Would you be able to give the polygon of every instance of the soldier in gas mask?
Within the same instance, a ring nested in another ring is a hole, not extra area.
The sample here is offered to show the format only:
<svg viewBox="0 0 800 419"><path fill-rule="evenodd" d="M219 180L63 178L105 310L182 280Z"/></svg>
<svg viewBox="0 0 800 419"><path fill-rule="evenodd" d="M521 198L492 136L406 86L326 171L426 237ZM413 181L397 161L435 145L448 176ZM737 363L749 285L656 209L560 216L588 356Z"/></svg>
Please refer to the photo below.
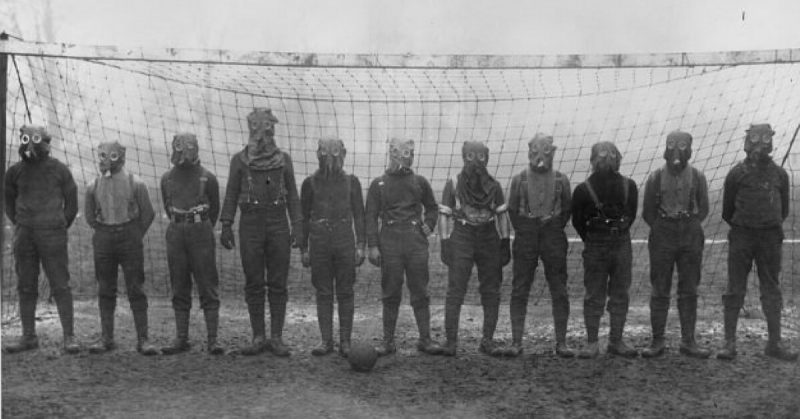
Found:
<svg viewBox="0 0 800 419"><path fill-rule="evenodd" d="M20 142L19 153L21 160L9 168L5 175L5 213L14 226L14 236L13 245L19 302L19 312L22 325L22 335L19 340L2 348L9 354L38 348L38 340L35 330L35 315L38 296L38 282L41 264L45 271L52 295L56 303L63 334L63 346L66 353L75 354L81 349L74 339L73 326L73 300L69 282L67 239L67 231L77 215L77 188L70 171L62 162L50 156L51 137L42 126L23 126L20 130Z"/></svg>
<svg viewBox="0 0 800 419"><path fill-rule="evenodd" d="M567 285L567 257L568 243L564 228L570 217L571 205L571 186L567 176L553 169L553 159L556 148L550 135L539 133L529 142L529 167L513 177L509 197L509 215L515 231L513 250L513 276L510 315L512 327L512 345L507 355L518 356L523 352L522 344L528 300L538 262L541 257L552 300L552 312L556 342L555 353L562 357L574 357L574 351L567 345L566 336L570 308Z"/></svg>
<svg viewBox="0 0 800 419"><path fill-rule="evenodd" d="M500 356L504 353L493 340L498 319L503 266L510 261L510 225L502 187L487 171L489 148L479 141L466 141L461 149L464 166L455 183L451 179L447 181L439 207L440 217L439 224L443 262L448 266L448 283L445 307L445 326L447 341L442 354L449 356L456 356L460 313L473 265L477 265L479 286L483 311L483 335L479 348L481 352L493 356Z"/></svg>
<svg viewBox="0 0 800 419"><path fill-rule="evenodd" d="M145 280L144 267L143 238L155 217L146 186L138 177L124 170L126 148L116 141L99 144L97 148L98 163L101 174L88 187L85 200L85 215L87 223L94 229L93 241L95 273L98 283L98 296L102 334L100 339L88 348L94 354L114 349L114 316L117 292L118 266L122 266L126 287L137 335L137 350L144 355L156 355L157 351L148 338L147 298L143 288Z"/></svg>
<svg viewBox="0 0 800 419"><path fill-rule="evenodd" d="M706 358L710 356L709 350L696 344L695 329L697 317L697 288L701 279L704 238L702 222L709 213L708 190L706 179L702 172L691 166L688 162L692 153L692 137L688 132L674 131L667 135L664 156L667 164L650 175L645 186L642 217L651 228L648 243L650 262L651 295L650 304L652 335L652 344L641 353L643 357L654 357L662 355L666 347L664 335L670 303L670 293L673 269L677 266L678 276L678 307L682 337L679 352L691 357Z"/></svg>
<svg viewBox="0 0 800 419"><path fill-rule="evenodd" d="M364 206L361 185L357 177L344 171L343 166L346 150L342 141L337 138L324 138L319 141L317 153L319 168L314 174L306 178L301 187L301 204L304 227L298 243L302 253L301 259L304 267L310 267L312 284L316 290L317 314L321 336L321 344L312 350L312 355L319 356L333 352L333 304L334 292L338 301L339 327L339 353L345 357L349 354L354 312L354 296L355 268L364 262L365 228Z"/></svg>
<svg viewBox="0 0 800 419"><path fill-rule="evenodd" d="M224 349L217 340L220 300L218 294L218 275L215 256L215 243L213 228L219 214L219 188L216 176L200 164L198 140L192 133L179 133L173 137L171 160L174 166L162 176L160 185L165 211L171 221L166 231L167 257L173 296L172 301L176 324L176 337L169 346L162 348L164 354L174 354L190 350L188 335L191 304L192 276L196 284L207 327L207 349L209 354L218 355L224 353Z"/></svg>
<svg viewBox="0 0 800 419"><path fill-rule="evenodd" d="M619 174L622 155L613 143L604 141L592 145L590 161L592 172L586 181L577 186L573 194L572 209L572 223L584 243L583 260L585 293L584 302L584 315L588 344L578 355L583 358L595 358L599 353L598 335L600 321L605 307L610 316L609 340L607 350L610 354L631 357L638 356L638 352L624 342L623 333L629 306L629 292L632 276L632 250L629 229L636 216L638 201L638 191L634 181Z"/></svg>
<svg viewBox="0 0 800 419"><path fill-rule="evenodd" d="M402 285L406 279L419 332L418 351L430 354L441 354L441 347L430 338L430 313L428 289L429 276L428 259L428 238L436 224L438 211L437 204L428 180L411 169L414 157L414 140L392 139L389 143L389 166L384 174L373 180L369 188L366 205L366 218L368 258L373 265L381 267L382 278L383 322L384 343L376 350L382 356L396 352L394 336L402 294Z"/></svg>
<svg viewBox="0 0 800 419"><path fill-rule="evenodd" d="M762 309L767 322L768 340L765 350L767 356L788 361L795 361L799 355L784 346L781 336L781 312L783 303L779 280L781 265L782 243L784 236L782 224L789 214L789 180L787 172L773 161L770 155L773 149L772 140L775 133L769 124L756 124L749 127L746 131L744 147L747 157L731 169L724 182L722 218L731 226L729 233L728 282L727 290L723 296L724 316L725 346L717 355L718 359L731 360L736 357L736 330L739 312L742 308L747 289L747 279L754 261L757 268L761 297Z"/></svg>
<svg viewBox="0 0 800 419"><path fill-rule="evenodd" d="M269 108L255 108L247 117L249 132L248 144L231 159L230 171L220 218L222 225L220 240L224 248L231 249L236 245L232 227L238 205L241 212L239 226L240 250L245 279L245 299L247 304L253 336L252 344L240 350L245 355L254 355L268 350L278 356L290 356L290 350L282 339L288 296L287 284L290 262L290 254L295 235L300 232L302 218L291 157L277 146L274 138L277 119ZM266 340L265 325L265 288L267 289L270 311L270 340Z"/></svg>

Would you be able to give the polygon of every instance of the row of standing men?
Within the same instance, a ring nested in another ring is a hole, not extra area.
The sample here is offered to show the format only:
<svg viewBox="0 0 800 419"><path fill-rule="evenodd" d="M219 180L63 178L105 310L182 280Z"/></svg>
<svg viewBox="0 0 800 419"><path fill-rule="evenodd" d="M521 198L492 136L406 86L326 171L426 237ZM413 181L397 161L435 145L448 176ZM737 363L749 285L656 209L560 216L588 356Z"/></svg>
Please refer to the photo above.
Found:
<svg viewBox="0 0 800 419"><path fill-rule="evenodd" d="M592 174L572 192L568 177L553 168L555 146L551 135L537 134L529 143L529 167L513 177L507 203L501 186L488 172L489 149L481 142L467 141L462 147L463 168L454 181L448 179L439 205L426 178L413 172L414 140L390 139L388 169L370 184L365 209L358 178L343 171L346 149L339 138L321 138L317 152L320 169L304 180L298 198L291 157L275 145L274 136L277 119L268 108L255 108L247 117L250 136L244 149L233 156L222 209L216 177L200 164L196 136L180 132L173 138L172 167L161 179L160 190L170 223L165 234L177 337L160 351L167 355L188 351L192 280L196 284L208 332L207 349L212 355L225 353L217 338L220 305L213 229L218 217L222 225L220 241L227 250L236 246L232 225L239 208L239 247L245 278L245 298L254 339L238 352L249 356L268 351L284 357L291 353L282 338L288 298L287 284L291 246L300 247L303 266L311 268L321 340L311 354L324 355L334 351L333 324L334 298L338 303L340 355L348 356L352 331L356 269L366 258L381 269L383 340L377 349L379 356L397 352L394 338L404 282L407 286L419 333L418 350L429 354L456 355L460 312L473 266L477 269L483 316L483 336L478 350L492 356L521 355L528 298L538 263L541 259L551 295L557 356L591 358L599 354L598 333L603 310L610 312L607 353L629 357L640 354L622 339L629 303L632 256L629 229L638 212L637 183L619 173L622 155L612 142L597 142L591 149ZM44 267L61 320L65 353L81 351L73 332L73 308L67 265L67 230L77 216L77 188L67 167L49 155L50 135L40 126L23 126L20 135L20 161L8 170L5 180L6 214L15 226L14 245L22 336L3 350L12 353L36 348L35 317L40 263ZM782 298L779 283L783 220L788 216L789 175L770 158L774 133L768 123L749 126L743 143L747 157L730 171L725 180L722 218L730 225L727 291L724 295L725 344L716 357L727 360L736 358L736 327L753 261L758 269L762 306L769 330L765 354L784 360L798 359L780 340ZM676 130L666 137L665 165L652 173L645 184L643 218L651 228L648 243L651 265L651 343L640 355L652 358L665 353L665 329L675 266L681 334L680 353L707 359L712 352L696 343L697 289L701 276L704 237L701 223L709 212L707 184L703 173L690 165L692 135ZM159 352L148 337L142 238L155 217L145 184L124 169L125 148L115 141L98 145L99 175L86 189L85 218L92 229L102 337L88 347L93 354L113 350L118 267L122 267L137 336L137 351L149 356ZM578 352L568 346L566 336L570 308L567 287L567 239L564 229L570 220L584 243L584 319L588 343ZM446 343L439 345L430 336L428 240L438 222L442 259L448 268L445 320ZM495 341L503 268L514 256L510 311L512 342L507 347ZM266 301L270 311L270 339L266 338Z"/></svg>

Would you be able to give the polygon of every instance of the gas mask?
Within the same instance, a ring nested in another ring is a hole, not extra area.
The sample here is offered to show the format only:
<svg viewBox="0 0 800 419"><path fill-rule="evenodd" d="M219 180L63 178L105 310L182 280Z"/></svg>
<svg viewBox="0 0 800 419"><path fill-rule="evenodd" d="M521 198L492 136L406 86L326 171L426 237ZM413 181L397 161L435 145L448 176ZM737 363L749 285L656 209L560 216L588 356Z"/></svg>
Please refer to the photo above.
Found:
<svg viewBox="0 0 800 419"><path fill-rule="evenodd" d="M413 163L414 155L414 141L409 139L409 140L394 138L392 138L389 143L389 166L388 171L394 173L404 171L411 171L411 167Z"/></svg>
<svg viewBox="0 0 800 419"><path fill-rule="evenodd" d="M687 167L688 161L692 154L692 150L691 146L693 140L692 136L688 133L680 131L674 131L669 133L666 140L666 148L664 152L664 156L668 169L674 173L680 172Z"/></svg>
<svg viewBox="0 0 800 419"><path fill-rule="evenodd" d="M609 173L619 171L622 157L616 146L612 142L604 141L596 143L592 147L590 161L593 173Z"/></svg>
<svg viewBox="0 0 800 419"><path fill-rule="evenodd" d="M124 165L125 161L125 147L115 140L114 142L110 142L100 143L97 147L97 154L99 170L103 176L108 177L115 173L119 172Z"/></svg>
<svg viewBox="0 0 800 419"><path fill-rule="evenodd" d="M337 138L324 138L319 140L318 145L317 156L319 163L320 172L326 177L341 173L343 169L343 164L346 153L346 150L343 142Z"/></svg>
<svg viewBox="0 0 800 419"><path fill-rule="evenodd" d="M752 124L746 131L744 149L749 160L757 162L764 162L770 160L770 154L773 149L772 141L775 131L771 128L770 124Z"/></svg>
<svg viewBox="0 0 800 419"><path fill-rule="evenodd" d="M529 151L528 153L530 169L539 173L545 173L552 170L553 159L556 148L553 144L553 137L547 134L537 133L529 143Z"/></svg>
<svg viewBox="0 0 800 419"><path fill-rule="evenodd" d="M489 155L489 149L482 142L476 141L466 141L462 148L462 156L464 163L464 167L463 171L471 183L475 182L479 182L482 177L487 174L486 166L487 166Z"/></svg>
<svg viewBox="0 0 800 419"><path fill-rule="evenodd" d="M25 125L20 128L20 142L19 153L24 162L36 162L46 159L50 153L50 146L51 138L42 126L29 126Z"/></svg>
<svg viewBox="0 0 800 419"><path fill-rule="evenodd" d="M248 146L248 154L251 159L255 159L272 156L278 150L274 140L275 126L279 121L272 113L271 109L267 108L255 108L247 117L249 133Z"/></svg>
<svg viewBox="0 0 800 419"><path fill-rule="evenodd" d="M199 148L197 139L195 135L190 133L179 133L174 136L172 143L172 150L171 162L178 167L190 167L199 164Z"/></svg>

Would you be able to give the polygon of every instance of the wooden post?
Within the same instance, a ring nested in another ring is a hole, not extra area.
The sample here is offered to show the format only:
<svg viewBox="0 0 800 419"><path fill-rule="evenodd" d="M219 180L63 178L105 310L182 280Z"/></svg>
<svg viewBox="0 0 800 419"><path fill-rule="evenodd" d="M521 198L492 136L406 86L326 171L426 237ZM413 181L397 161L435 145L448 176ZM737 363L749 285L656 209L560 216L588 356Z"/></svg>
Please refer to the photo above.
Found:
<svg viewBox="0 0 800 419"><path fill-rule="evenodd" d="M4 188L5 182L7 138L6 140L7 128L6 114L7 104L8 68L8 53L0 53L0 210L3 214L0 218L0 251L0 283L4 283L4 275L5 267L4 263L5 245L5 192ZM0 35L0 43L4 43L9 39L8 35L3 31Z"/></svg>

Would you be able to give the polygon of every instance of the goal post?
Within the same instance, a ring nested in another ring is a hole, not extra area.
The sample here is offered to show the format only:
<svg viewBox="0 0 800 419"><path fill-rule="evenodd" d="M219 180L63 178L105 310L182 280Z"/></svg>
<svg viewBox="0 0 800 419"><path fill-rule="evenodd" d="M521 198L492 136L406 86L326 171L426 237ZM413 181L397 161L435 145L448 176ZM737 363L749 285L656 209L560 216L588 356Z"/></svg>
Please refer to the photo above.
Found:
<svg viewBox="0 0 800 419"><path fill-rule="evenodd" d="M773 158L789 172L792 184L790 217L786 220L782 283L788 302L800 295L800 208L800 158L792 137L800 123L800 49L699 53L582 55L433 55L325 54L108 47L36 43L10 40L0 41L0 55L14 57L7 70L8 91L6 105L7 165L18 161L19 126L31 122L47 127L53 138L53 154L69 166L79 186L82 211L84 188L97 174L93 148L102 141L118 140L127 146L127 169L146 181L158 218L144 240L149 295L169 297L164 236L167 223L158 186L161 175L170 168L169 155L172 136L179 131L193 131L199 138L202 164L216 174L224 188L231 156L246 145L247 131L245 116L255 107L269 107L277 117L276 142L292 156L298 185L317 168L316 145L320 136L335 135L343 140L348 150L344 168L359 177L364 188L386 168L386 138L397 136L414 139L417 144L415 170L429 179L439 200L445 181L462 170L460 150L464 140L481 140L490 148L489 170L508 192L511 177L527 166L527 141L538 132L551 133L558 148L553 165L570 178L573 188L588 176L590 145L603 140L615 141L623 155L621 172L642 187L648 174L662 165L665 134L678 128L694 135L692 164L704 172L709 182L710 214L704 225L707 240L700 293L705 305L719 305L727 277L727 226L720 218L722 184L729 169L743 157L744 130L752 123L769 122L776 131ZM96 295L90 231L80 214L70 232L72 288L78 296ZM631 288L632 301L642 303L649 299L648 227L638 218L631 233L634 239L634 283ZM216 249L222 295L241 296L244 282L238 252ZM361 305L380 302L379 270L365 264L358 271L356 298ZM314 301L310 275L294 252L291 267L290 300ZM581 244L570 226L569 285L571 298L582 298ZM447 272L438 260L438 240L431 239L431 301L443 303ZM9 243L5 243L2 292L4 320L17 295ZM537 272L533 299L549 299L541 267ZM510 266L505 270L502 299L507 303L511 281ZM478 302L475 286L471 286L467 301ZM47 298L46 286L42 280L42 298Z"/></svg>

